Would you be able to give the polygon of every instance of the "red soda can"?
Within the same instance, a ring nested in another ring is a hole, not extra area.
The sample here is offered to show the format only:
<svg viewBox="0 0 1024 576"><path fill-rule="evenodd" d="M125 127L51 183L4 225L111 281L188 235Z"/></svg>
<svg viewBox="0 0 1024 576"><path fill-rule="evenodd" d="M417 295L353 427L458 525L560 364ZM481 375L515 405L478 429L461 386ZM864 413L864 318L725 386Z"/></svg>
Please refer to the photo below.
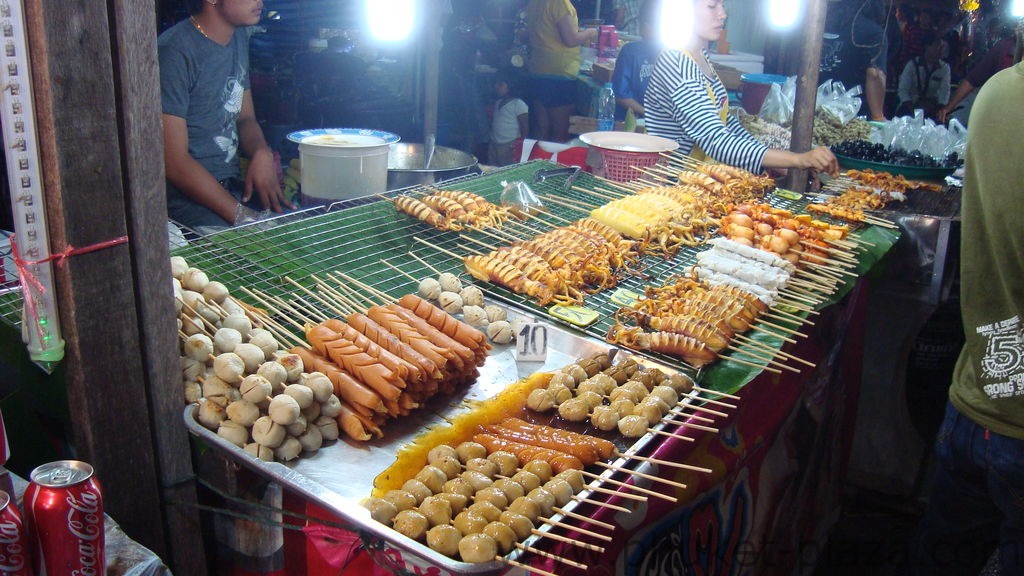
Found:
<svg viewBox="0 0 1024 576"><path fill-rule="evenodd" d="M105 575L104 536L104 518L101 488L90 465L81 461L65 460L41 465L31 472L29 485L24 496L24 506L29 532L35 540L35 562L40 576L101 576Z"/></svg>
<svg viewBox="0 0 1024 576"><path fill-rule="evenodd" d="M7 576L32 576L33 572L31 567L30 550L26 529L23 522L22 516L7 492L0 490L0 575Z"/></svg>

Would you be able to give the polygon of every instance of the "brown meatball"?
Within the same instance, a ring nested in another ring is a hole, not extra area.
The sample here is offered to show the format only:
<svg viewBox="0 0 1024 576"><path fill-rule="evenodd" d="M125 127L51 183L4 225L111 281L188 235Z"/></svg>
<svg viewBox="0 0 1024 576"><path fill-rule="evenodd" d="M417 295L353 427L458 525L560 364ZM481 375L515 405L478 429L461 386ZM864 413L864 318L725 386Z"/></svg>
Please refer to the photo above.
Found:
<svg viewBox="0 0 1024 576"><path fill-rule="evenodd" d="M543 485L543 489L551 493L554 497L556 506L563 507L574 497L575 493L571 485L565 479L553 478Z"/></svg>
<svg viewBox="0 0 1024 576"><path fill-rule="evenodd" d="M383 497L383 499L388 501L395 505L398 512L414 508L418 503L418 502L415 496L407 491L403 490L389 490Z"/></svg>
<svg viewBox="0 0 1024 576"><path fill-rule="evenodd" d="M468 497L462 494L447 492L443 492L436 495L438 497L443 498L449 502L453 515L455 515L462 511L467 505L468 501Z"/></svg>
<svg viewBox="0 0 1024 576"><path fill-rule="evenodd" d="M488 501L476 501L466 509L468 512L478 514L490 522L497 520L500 516L502 510L493 503Z"/></svg>
<svg viewBox="0 0 1024 576"><path fill-rule="evenodd" d="M428 520L431 526L435 526L443 524L449 524L453 516L453 510L451 504L447 499L440 496L429 496L419 505L418 509Z"/></svg>
<svg viewBox="0 0 1024 576"><path fill-rule="evenodd" d="M524 515L508 510L502 512L499 521L509 526L515 532L518 539L523 540L530 536L534 528L534 523Z"/></svg>
<svg viewBox="0 0 1024 576"><path fill-rule="evenodd" d="M390 526L398 510L393 502L380 498L369 498L361 504L370 511L371 517L378 522Z"/></svg>
<svg viewBox="0 0 1024 576"><path fill-rule="evenodd" d="M511 476L518 470L519 466L518 458L512 453L505 451L497 451L488 455L487 459L496 464L498 468L497 474L507 477Z"/></svg>
<svg viewBox="0 0 1024 576"><path fill-rule="evenodd" d="M429 526L429 521L422 513L416 510L403 510L396 515L394 519L394 529L404 535L415 540L420 540L424 538Z"/></svg>
<svg viewBox="0 0 1024 576"><path fill-rule="evenodd" d="M512 476L511 480L519 484L526 491L539 487L542 483L539 477L531 471L523 469Z"/></svg>
<svg viewBox="0 0 1024 576"><path fill-rule="evenodd" d="M508 507L508 511L513 513L520 514L528 518L531 522L536 523L541 514L541 507L537 502L525 496L523 496L513 501Z"/></svg>
<svg viewBox="0 0 1024 576"><path fill-rule="evenodd" d="M434 462L433 465L445 473L447 479L451 479L460 475L463 470L463 466L457 457L451 456L449 457L445 457Z"/></svg>
<svg viewBox="0 0 1024 576"><path fill-rule="evenodd" d="M429 547L434 550L449 557L456 558L459 551L458 546L462 536L458 529L453 526L445 524L435 526L428 531L426 535L426 540Z"/></svg>
<svg viewBox="0 0 1024 576"><path fill-rule="evenodd" d="M422 483L434 494L441 492L443 488L443 484L449 479L446 473L438 467L431 465L425 465L414 478Z"/></svg>
<svg viewBox="0 0 1024 576"><path fill-rule="evenodd" d="M556 500L554 495L549 491L541 487L530 491L526 497L539 505L541 512L544 516L549 516L553 513L553 509L556 505Z"/></svg>
<svg viewBox="0 0 1024 576"><path fill-rule="evenodd" d="M457 452L453 447L442 444L431 449L428 453L428 463L436 465L435 462L439 461L447 457L457 458Z"/></svg>
<svg viewBox="0 0 1024 576"><path fill-rule="evenodd" d="M572 469L568 469L556 474L554 478L566 480L571 486L574 493L578 493L582 491L585 484L584 476L580 470Z"/></svg>
<svg viewBox="0 0 1024 576"><path fill-rule="evenodd" d="M486 458L472 458L465 463L466 471L475 471L480 473L489 478L493 478L497 474L498 470L497 464Z"/></svg>
<svg viewBox="0 0 1024 576"><path fill-rule="evenodd" d="M553 474L551 466L547 461L541 460L532 460L523 467L524 470L531 472L537 476L541 483L543 483L549 480Z"/></svg>
<svg viewBox="0 0 1024 576"><path fill-rule="evenodd" d="M499 551L502 555L507 554L514 548L517 542L517 536L511 527L498 521L492 521L483 529L483 534L490 536L497 542Z"/></svg>
<svg viewBox="0 0 1024 576"><path fill-rule="evenodd" d="M479 533L488 522L485 518L478 514L470 511L467 507L467 509L457 514L453 520L452 524L464 535L474 533Z"/></svg>
<svg viewBox="0 0 1024 576"><path fill-rule="evenodd" d="M417 501L417 505L427 497L431 496L434 493L424 483L414 478L408 480L402 485L402 489L414 495Z"/></svg>
<svg viewBox="0 0 1024 576"><path fill-rule="evenodd" d="M460 541L458 547L460 555L463 561L471 563L482 563L491 561L496 559L498 547L495 539L488 535L481 533L472 533L464 536Z"/></svg>
<svg viewBox="0 0 1024 576"><path fill-rule="evenodd" d="M461 478L467 481L473 488L474 492L478 491L491 486L493 484L493 480L489 477L480 472L471 470L468 470L462 473Z"/></svg>
<svg viewBox="0 0 1024 576"><path fill-rule="evenodd" d="M464 478L458 477L447 481L442 488L444 492L459 494L468 499L473 496L476 491L470 483Z"/></svg>
<svg viewBox="0 0 1024 576"><path fill-rule="evenodd" d="M525 495L525 491L522 485L510 478L502 478L495 481L492 487L503 492L508 502L515 500L515 498Z"/></svg>
<svg viewBox="0 0 1024 576"><path fill-rule="evenodd" d="M493 486L485 488L477 492L474 497L474 502L488 502L494 505L500 510L505 508L510 501L503 491L496 487Z"/></svg>
<svg viewBox="0 0 1024 576"><path fill-rule="evenodd" d="M463 464L467 463L470 459L477 458L485 458L487 454L486 448L480 444L475 442L467 441L459 444L455 449L459 459Z"/></svg>

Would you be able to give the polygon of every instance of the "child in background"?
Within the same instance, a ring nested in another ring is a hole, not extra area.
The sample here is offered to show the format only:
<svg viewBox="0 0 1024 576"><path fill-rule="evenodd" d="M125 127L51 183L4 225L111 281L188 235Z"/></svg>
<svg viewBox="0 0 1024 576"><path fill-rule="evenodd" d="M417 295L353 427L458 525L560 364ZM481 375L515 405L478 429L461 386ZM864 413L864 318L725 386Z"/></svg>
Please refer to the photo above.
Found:
<svg viewBox="0 0 1024 576"><path fill-rule="evenodd" d="M496 78L494 84L495 93L499 97L494 106L489 151L489 164L496 166L502 166L515 163L514 151L516 147L516 143L524 137L528 129L528 107L525 101L515 95L513 79L507 74L499 74Z"/></svg>

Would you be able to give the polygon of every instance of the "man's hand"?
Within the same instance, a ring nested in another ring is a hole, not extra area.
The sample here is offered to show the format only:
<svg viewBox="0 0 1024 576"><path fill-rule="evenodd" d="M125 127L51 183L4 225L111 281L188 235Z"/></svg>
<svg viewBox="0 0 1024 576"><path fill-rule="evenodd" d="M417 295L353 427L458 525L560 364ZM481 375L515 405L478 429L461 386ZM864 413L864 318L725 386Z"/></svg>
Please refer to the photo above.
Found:
<svg viewBox="0 0 1024 576"><path fill-rule="evenodd" d="M834 155L828 148L822 147L818 147L799 155L799 168L808 168L812 169L816 172L824 172L834 177L838 175L839 171L838 162Z"/></svg>
<svg viewBox="0 0 1024 576"><path fill-rule="evenodd" d="M256 150L253 154L246 172L243 197L243 202L248 202L252 197L254 192L257 194L264 208L279 213L285 208L294 209L294 206L285 199L275 171L273 153L269 147L264 146Z"/></svg>

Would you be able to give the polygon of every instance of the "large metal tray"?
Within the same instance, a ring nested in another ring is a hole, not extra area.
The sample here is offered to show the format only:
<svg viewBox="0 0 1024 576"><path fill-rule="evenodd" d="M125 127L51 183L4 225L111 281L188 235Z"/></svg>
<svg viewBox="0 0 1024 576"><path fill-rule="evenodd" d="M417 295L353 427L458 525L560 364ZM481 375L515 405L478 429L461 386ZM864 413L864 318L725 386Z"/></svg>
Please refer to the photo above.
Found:
<svg viewBox="0 0 1024 576"><path fill-rule="evenodd" d="M197 405L185 407L184 418L189 431L228 457L333 512L356 528L453 574L487 574L498 573L508 567L498 561L482 564L465 563L440 554L423 544L371 519L368 511L359 502L371 494L375 477L394 462L398 451L430 427L445 426L447 419L470 409L463 400L483 400L493 397L510 384L537 372L552 371L597 353L611 354L615 363L631 357L645 366L658 367L670 375L678 370L616 348L598 340L567 331L555 325L548 325L547 355L544 362L518 362L512 346L496 346L489 355L476 382L457 396L440 398L400 419L389 421L384 429L385 438L361 444L342 439L321 448L317 453L303 456L289 463L259 461L203 426L197 420ZM621 453L629 456L643 449L658 436L650 432L637 440L614 439ZM618 471L597 467L592 472L601 476L587 485L581 495L604 501L608 498L591 490ZM616 467L635 467L636 461L621 457L610 463ZM506 558L519 561L524 552L515 549ZM514 311L509 311L510 318L531 318ZM579 504L573 500L563 508L569 512ZM527 546L540 537L534 536L524 542ZM545 533L551 526L544 525L538 529ZM656 429L674 425L659 424ZM579 523L571 518L567 523Z"/></svg>

